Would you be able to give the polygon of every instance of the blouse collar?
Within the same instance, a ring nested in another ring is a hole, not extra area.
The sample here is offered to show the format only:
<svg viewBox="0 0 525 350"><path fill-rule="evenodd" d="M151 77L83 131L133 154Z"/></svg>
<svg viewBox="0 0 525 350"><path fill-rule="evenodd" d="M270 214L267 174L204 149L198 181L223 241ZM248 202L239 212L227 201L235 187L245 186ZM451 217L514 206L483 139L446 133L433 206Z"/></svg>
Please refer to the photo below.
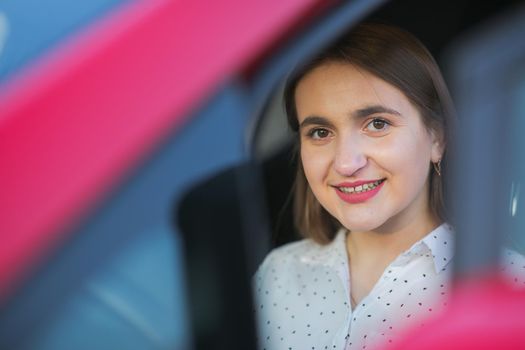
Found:
<svg viewBox="0 0 525 350"><path fill-rule="evenodd" d="M444 223L438 227L423 238L422 241L430 251L432 254L436 274L437 273L442 272L452 259L454 254L454 236L452 227L448 223Z"/></svg>
<svg viewBox="0 0 525 350"><path fill-rule="evenodd" d="M394 260L393 265L404 265L415 256L420 255L428 255L432 257L436 274L444 271L447 264L452 260L454 252L454 240L452 227L448 223L443 223L420 240ZM346 248L346 236L347 230L342 227L337 233L332 242L317 249L311 250L306 254L301 257L301 261L314 265L318 264L337 269L348 266L348 260Z"/></svg>

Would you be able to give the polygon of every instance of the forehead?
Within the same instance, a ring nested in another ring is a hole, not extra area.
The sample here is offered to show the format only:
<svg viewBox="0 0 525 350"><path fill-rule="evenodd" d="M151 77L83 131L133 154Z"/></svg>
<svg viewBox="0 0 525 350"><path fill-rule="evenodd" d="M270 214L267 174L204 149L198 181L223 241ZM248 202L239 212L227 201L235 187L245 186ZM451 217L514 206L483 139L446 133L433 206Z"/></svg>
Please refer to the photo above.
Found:
<svg viewBox="0 0 525 350"><path fill-rule="evenodd" d="M403 92L391 84L361 68L348 63L330 62L321 65L306 74L298 83L295 93L295 101L299 120L311 114L326 116L337 115L343 113L347 114L370 105L381 105L398 111L402 114L407 113L413 113L415 109Z"/></svg>

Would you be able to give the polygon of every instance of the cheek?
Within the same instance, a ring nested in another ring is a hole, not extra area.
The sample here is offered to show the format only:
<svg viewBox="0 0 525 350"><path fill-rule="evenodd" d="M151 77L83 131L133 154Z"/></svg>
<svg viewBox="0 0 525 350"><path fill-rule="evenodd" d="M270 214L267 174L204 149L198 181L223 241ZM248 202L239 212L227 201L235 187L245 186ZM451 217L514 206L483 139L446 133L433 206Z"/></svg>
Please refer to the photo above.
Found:
<svg viewBox="0 0 525 350"><path fill-rule="evenodd" d="M432 145L429 139L424 131L407 130L396 137L391 138L388 142L388 144L384 144L378 147L383 157L391 160L392 165L409 170L408 167L413 168L427 167L431 159Z"/></svg>
<svg viewBox="0 0 525 350"><path fill-rule="evenodd" d="M407 191L407 187L416 191L424 184L428 176L432 148L430 143L427 139L416 134L411 133L405 137L396 139L392 144L387 147L383 148L384 152L383 158L388 164L388 168L396 175L395 178L399 183L403 185L401 188Z"/></svg>
<svg viewBox="0 0 525 350"><path fill-rule="evenodd" d="M310 147L302 147L300 154L304 172L307 179L311 186L315 186L318 182L323 180L327 173L330 165L330 159L329 155L325 151L317 149Z"/></svg>

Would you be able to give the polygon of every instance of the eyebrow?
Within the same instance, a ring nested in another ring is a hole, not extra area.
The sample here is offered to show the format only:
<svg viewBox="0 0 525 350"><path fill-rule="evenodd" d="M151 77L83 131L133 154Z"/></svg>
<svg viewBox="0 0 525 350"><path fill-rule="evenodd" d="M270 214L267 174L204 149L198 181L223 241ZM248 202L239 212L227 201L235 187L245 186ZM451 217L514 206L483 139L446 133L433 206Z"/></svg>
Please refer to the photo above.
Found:
<svg viewBox="0 0 525 350"><path fill-rule="evenodd" d="M300 129L301 129L309 125L316 125L321 126L332 127L333 125L329 120L323 117L317 116L308 116L300 123L299 128Z"/></svg>
<svg viewBox="0 0 525 350"><path fill-rule="evenodd" d="M370 115L381 113L385 113L394 115L401 116L401 113L393 109L380 105L371 105L355 111L351 114L356 118L364 118Z"/></svg>
<svg viewBox="0 0 525 350"><path fill-rule="evenodd" d="M352 113L353 118L362 119L374 114L382 113L386 113L394 115L401 116L401 113L393 109L380 105L371 105L357 110ZM333 125L329 120L323 117L317 116L308 116L299 124L299 130L309 125L316 125L321 126L332 127Z"/></svg>

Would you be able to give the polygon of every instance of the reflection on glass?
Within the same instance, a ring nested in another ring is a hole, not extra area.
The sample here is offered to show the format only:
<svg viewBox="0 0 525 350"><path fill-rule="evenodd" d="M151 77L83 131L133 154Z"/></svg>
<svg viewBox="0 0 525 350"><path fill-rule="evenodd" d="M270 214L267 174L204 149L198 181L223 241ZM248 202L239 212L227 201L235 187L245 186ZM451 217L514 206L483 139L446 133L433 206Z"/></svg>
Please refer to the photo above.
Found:
<svg viewBox="0 0 525 350"><path fill-rule="evenodd" d="M520 202L521 184L525 179L525 162L523 150L525 149L525 140L523 137L523 130L525 130L525 70L521 67L513 70L513 75L511 79L511 83L512 87L510 95L511 106L510 125L513 125L509 135L510 142L509 143L510 157L508 157L508 167L510 171L511 187L510 185L508 216L509 233L508 240L506 245L511 249L525 255L525 214L523 206Z"/></svg>
<svg viewBox="0 0 525 350"><path fill-rule="evenodd" d="M0 14L0 57L2 54L2 52L8 37L8 29L9 29L7 17L1 11Z"/></svg>
<svg viewBox="0 0 525 350"><path fill-rule="evenodd" d="M515 182L513 181L511 185L510 198L510 204L509 209L510 207L510 213L511 217L515 217L516 215L518 204L520 192L520 184L519 182Z"/></svg>

